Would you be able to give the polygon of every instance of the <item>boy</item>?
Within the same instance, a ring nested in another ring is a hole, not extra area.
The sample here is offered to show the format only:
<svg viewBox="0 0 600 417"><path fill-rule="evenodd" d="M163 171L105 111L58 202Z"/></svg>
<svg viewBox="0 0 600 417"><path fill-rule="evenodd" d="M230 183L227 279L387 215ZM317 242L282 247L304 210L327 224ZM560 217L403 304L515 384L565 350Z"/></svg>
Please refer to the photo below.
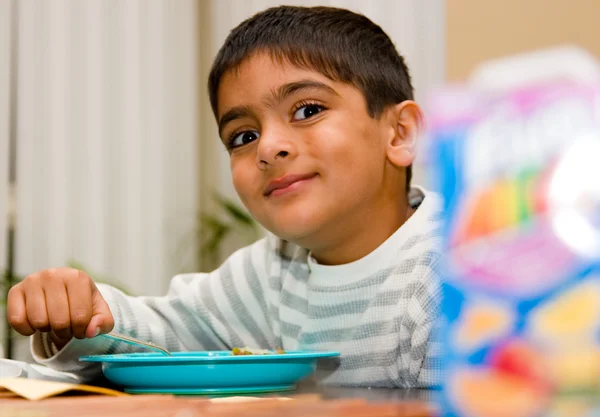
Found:
<svg viewBox="0 0 600 417"><path fill-rule="evenodd" d="M434 194L410 187L411 167L415 154L415 142L423 127L422 112L412 100L412 89L407 68L387 35L366 17L336 8L309 8L281 6L257 14L234 28L216 58L209 78L209 95L222 140L230 154L234 187L250 213L273 234L235 253L216 272L175 276L166 297L128 297L110 286L96 285L84 273L70 269L53 269L34 273L9 291L9 322L19 333L32 336L32 349L36 360L54 368L92 378L100 372L98 366L77 362L79 355L128 351L132 347L94 336L112 330L165 346L171 350L217 350L244 347L293 350L340 350L341 361L318 374L323 383L356 386L414 387L436 385L439 379L438 347L430 338L438 310L440 285L436 269L438 258L439 200Z"/></svg>

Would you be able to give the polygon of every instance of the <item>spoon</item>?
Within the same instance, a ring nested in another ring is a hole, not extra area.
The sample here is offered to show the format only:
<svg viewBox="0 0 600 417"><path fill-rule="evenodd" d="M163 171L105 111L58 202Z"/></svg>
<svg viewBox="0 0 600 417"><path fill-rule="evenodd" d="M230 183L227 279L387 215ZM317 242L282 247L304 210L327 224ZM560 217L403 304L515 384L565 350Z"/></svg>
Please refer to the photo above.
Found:
<svg viewBox="0 0 600 417"><path fill-rule="evenodd" d="M167 356L172 356L170 352L166 349L162 347L158 346L153 343L144 341L128 336L113 332L108 333L99 335L107 338L124 342L129 344L135 346L152 349L158 351Z"/></svg>

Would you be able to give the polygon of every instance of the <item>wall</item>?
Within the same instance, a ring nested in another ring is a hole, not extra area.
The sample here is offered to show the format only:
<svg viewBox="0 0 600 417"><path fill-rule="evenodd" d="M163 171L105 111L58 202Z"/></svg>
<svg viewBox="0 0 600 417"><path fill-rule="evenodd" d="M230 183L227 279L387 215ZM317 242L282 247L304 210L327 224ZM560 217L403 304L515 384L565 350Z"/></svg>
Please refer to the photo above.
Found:
<svg viewBox="0 0 600 417"><path fill-rule="evenodd" d="M11 0L0 0L0 281L6 267L7 220L8 202L8 193L9 125L10 91L9 84L10 74L9 70L10 42L10 30ZM0 340L3 340L6 323L2 318L0 313ZM0 310L2 307L2 301L5 289L0 287ZM3 347L0 341L0 358L3 357Z"/></svg>
<svg viewBox="0 0 600 417"><path fill-rule="evenodd" d="M6 266L6 233L8 201L8 160L9 156L8 152L9 146L9 105L10 95L9 81L10 27L11 0L0 0L0 275Z"/></svg>
<svg viewBox="0 0 600 417"><path fill-rule="evenodd" d="M447 76L449 80L464 79L479 61L563 43L574 43L586 48L600 58L600 36L598 28L598 19L600 15L600 1L594 0L515 0L493 1L467 0L448 0L446 33L447 43Z"/></svg>
<svg viewBox="0 0 600 417"><path fill-rule="evenodd" d="M17 145L16 235L15 262L16 272L23 276L41 269L65 265L73 259L95 273L93 278L111 282L136 294L163 295L173 275L193 266L197 208L197 71L196 0L132 0L127 1L79 0L44 1L30 0L0 0L0 270L4 269L8 163L7 140L9 114L15 118ZM17 69L11 87L15 92L16 107L8 109L8 68L14 64ZM11 25L16 28L16 54L9 56L9 32ZM26 340L20 338L16 352L17 358L28 358ZM17 20L9 13L10 5L15 5Z"/></svg>
<svg viewBox="0 0 600 417"><path fill-rule="evenodd" d="M175 252L194 229L196 212L196 71L195 2L191 0L168 2L161 0L135 0L123 2L65 0L54 2L19 0L18 106L17 240L16 265L19 273L26 274L45 268L64 265L72 259L139 294L163 294L172 275L181 269Z"/></svg>

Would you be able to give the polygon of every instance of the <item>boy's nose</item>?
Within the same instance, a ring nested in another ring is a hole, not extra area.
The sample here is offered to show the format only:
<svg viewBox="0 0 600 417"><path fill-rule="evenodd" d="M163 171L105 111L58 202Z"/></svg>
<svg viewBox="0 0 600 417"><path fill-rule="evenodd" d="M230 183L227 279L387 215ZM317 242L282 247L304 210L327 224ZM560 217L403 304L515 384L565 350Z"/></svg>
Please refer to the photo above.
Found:
<svg viewBox="0 0 600 417"><path fill-rule="evenodd" d="M293 140L289 138L289 136L280 132L264 132L264 130L259 139L257 151L257 163L260 169L266 169L269 165L274 165L292 157L295 153L295 145Z"/></svg>

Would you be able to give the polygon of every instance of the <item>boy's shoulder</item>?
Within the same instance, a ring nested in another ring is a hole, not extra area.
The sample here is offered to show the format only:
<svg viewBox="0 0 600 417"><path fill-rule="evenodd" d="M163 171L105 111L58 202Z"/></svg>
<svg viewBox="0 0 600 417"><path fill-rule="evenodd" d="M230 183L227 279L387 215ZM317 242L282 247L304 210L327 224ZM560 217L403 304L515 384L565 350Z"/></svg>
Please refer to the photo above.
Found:
<svg viewBox="0 0 600 417"><path fill-rule="evenodd" d="M398 249L402 251L413 251L416 253L426 253L430 252L436 255L441 255L442 247L443 219L443 210L442 197L438 194L420 187L413 187L409 194L409 204L415 210L413 214L401 229L403 243Z"/></svg>
<svg viewBox="0 0 600 417"><path fill-rule="evenodd" d="M415 211L405 224L401 227L395 248L396 252L395 262L392 266L397 274L410 275L416 279L425 275L435 277L439 275L440 262L442 255L443 209L442 199L440 195L420 187L413 187L409 194L409 203Z"/></svg>

